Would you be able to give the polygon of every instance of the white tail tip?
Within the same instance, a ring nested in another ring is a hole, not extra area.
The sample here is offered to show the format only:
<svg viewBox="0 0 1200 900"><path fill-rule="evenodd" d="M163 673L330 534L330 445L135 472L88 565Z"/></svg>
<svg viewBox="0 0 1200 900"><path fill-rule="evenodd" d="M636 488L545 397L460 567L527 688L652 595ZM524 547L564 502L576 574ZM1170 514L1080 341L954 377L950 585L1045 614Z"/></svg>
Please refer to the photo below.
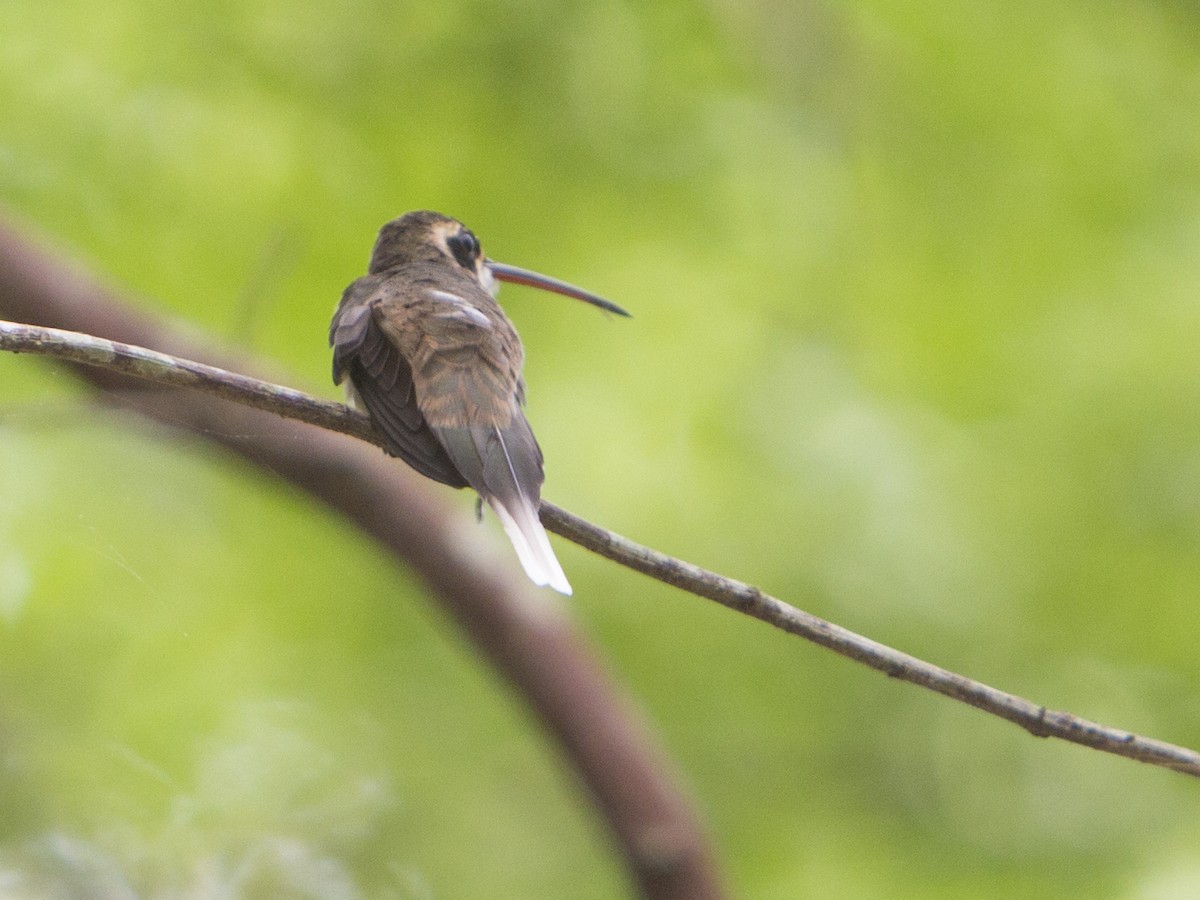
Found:
<svg viewBox="0 0 1200 900"><path fill-rule="evenodd" d="M545 531L536 514L529 506L523 503L511 511L503 506L496 500L488 498L488 502L495 512L511 542L526 573L533 583L539 586L548 586L565 595L572 595L572 589L552 549Z"/></svg>

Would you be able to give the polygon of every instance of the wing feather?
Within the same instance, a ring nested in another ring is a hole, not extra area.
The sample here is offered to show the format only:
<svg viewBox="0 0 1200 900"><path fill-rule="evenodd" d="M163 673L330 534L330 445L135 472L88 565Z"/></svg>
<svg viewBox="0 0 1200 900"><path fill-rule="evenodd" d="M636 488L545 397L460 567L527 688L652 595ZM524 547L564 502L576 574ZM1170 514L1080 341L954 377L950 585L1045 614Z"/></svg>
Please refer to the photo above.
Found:
<svg viewBox="0 0 1200 900"><path fill-rule="evenodd" d="M330 340L334 350L333 373L336 384L348 378L366 411L385 440L387 452L402 459L422 475L453 487L466 487L468 482L457 469L430 428L417 404L409 365L398 350L380 329L373 310L383 286L382 279L368 275L347 288L331 325Z"/></svg>

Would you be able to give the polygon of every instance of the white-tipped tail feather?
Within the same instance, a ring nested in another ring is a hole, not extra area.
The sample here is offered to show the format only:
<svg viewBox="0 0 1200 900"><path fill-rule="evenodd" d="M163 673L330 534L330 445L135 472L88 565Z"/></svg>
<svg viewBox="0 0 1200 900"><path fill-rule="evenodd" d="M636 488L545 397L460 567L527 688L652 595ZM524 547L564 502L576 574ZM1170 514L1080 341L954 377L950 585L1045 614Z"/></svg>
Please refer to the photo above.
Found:
<svg viewBox="0 0 1200 900"><path fill-rule="evenodd" d="M572 590L554 553L538 517L539 490L542 482L541 454L526 421L517 407L511 425L504 429L491 425L473 425L462 427L434 427L435 434L458 471L495 512L507 534L528 577L539 586L548 586L568 596Z"/></svg>
<svg viewBox="0 0 1200 900"><path fill-rule="evenodd" d="M518 503L515 509L510 510L501 505L496 499L489 498L488 502L495 512L511 542L522 565L529 578L538 586L547 585L565 595L572 595L572 589L551 547L546 533L534 511L525 503Z"/></svg>

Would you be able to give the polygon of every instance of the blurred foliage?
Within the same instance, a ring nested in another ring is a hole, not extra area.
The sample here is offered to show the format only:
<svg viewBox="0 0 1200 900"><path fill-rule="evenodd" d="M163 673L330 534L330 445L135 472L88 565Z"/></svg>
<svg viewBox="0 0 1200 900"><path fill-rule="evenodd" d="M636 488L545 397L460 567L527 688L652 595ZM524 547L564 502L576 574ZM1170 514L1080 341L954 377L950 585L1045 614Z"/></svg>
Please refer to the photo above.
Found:
<svg viewBox="0 0 1200 900"><path fill-rule="evenodd" d="M547 497L629 536L740 578L887 643L1058 708L1187 745L1200 746L1200 251L1200 12L1185 2L856 3L380 2L0 2L0 201L12 217L155 309L284 362L301 385L333 395L324 329L342 287L363 271L376 227L406 209L432 207L465 219L494 256L585 284L633 310L632 322L607 322L578 306L509 287L503 297L527 344L530 416L548 457ZM629 888L585 799L521 707L423 601L419 586L326 511L216 453L91 408L61 373L26 357L0 360L0 888L9 896L450 897L622 897ZM1199 786L1183 777L1043 741L560 545L577 592L570 607L653 718L708 816L736 890L744 897L1183 897L1200 895Z"/></svg>

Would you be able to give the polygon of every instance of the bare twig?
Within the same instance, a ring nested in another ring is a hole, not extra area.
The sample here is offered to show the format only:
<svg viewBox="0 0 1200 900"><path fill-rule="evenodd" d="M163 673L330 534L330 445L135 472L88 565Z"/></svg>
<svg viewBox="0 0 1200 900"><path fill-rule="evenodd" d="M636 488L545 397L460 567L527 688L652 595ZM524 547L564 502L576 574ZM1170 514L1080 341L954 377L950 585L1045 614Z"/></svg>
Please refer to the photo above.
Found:
<svg viewBox="0 0 1200 900"><path fill-rule="evenodd" d="M760 620L894 677L929 689L1019 725L1035 736L1056 738L1200 777L1200 752L1100 725L1065 712L1049 710L1028 700L988 686L903 653L800 610L745 583L728 578L638 544L584 520L544 501L541 512L545 527L583 547L637 571ZM137 347L71 332L0 322L0 350L34 352L77 363L103 367L163 384L195 388L260 409L382 445L366 418L342 405L315 398L294 390Z"/></svg>
<svg viewBox="0 0 1200 900"><path fill-rule="evenodd" d="M195 388L218 397L380 445L378 436L365 416L343 404L320 399L294 389L231 372L224 369L136 346L72 331L0 321L0 349L16 353L35 353L62 361L93 366L163 385Z"/></svg>

